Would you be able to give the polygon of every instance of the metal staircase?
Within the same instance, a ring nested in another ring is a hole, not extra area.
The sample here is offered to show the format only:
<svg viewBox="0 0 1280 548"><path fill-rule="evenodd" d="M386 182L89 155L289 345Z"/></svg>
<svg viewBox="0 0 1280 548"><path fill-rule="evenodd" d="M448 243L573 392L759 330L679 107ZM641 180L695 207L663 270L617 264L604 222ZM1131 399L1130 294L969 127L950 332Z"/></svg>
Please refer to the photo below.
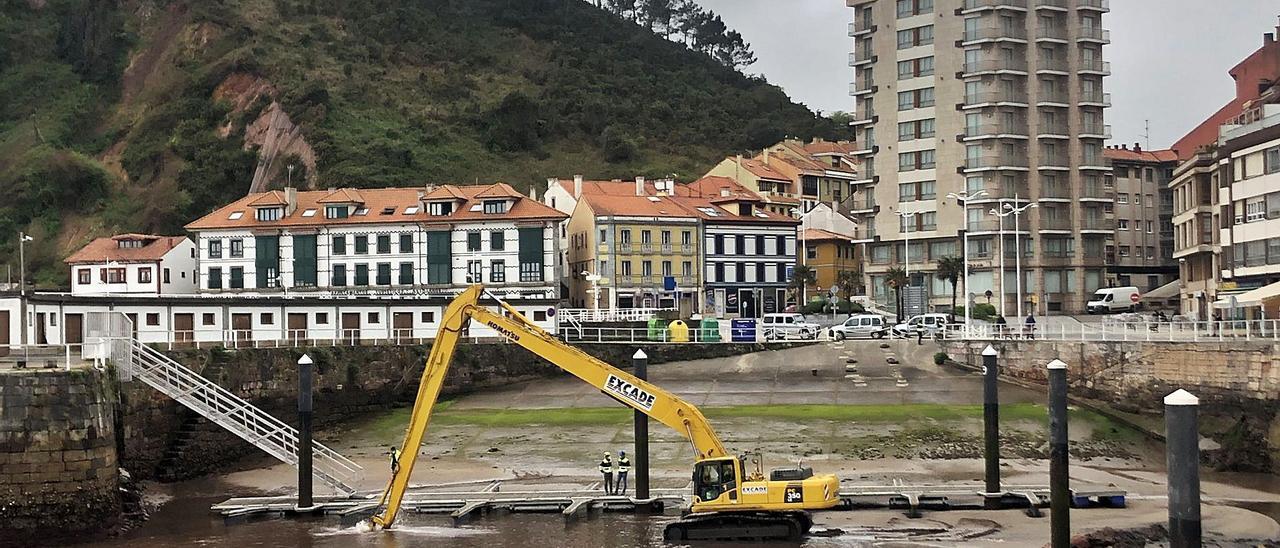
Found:
<svg viewBox="0 0 1280 548"><path fill-rule="evenodd" d="M132 337L122 340L118 338L113 342L111 354L124 379L136 378L165 394L209 420L233 433L274 457L294 467L298 467L298 433L295 429L161 353L141 343ZM362 467L320 443L313 442L313 474L319 480L347 496L356 492L351 485Z"/></svg>

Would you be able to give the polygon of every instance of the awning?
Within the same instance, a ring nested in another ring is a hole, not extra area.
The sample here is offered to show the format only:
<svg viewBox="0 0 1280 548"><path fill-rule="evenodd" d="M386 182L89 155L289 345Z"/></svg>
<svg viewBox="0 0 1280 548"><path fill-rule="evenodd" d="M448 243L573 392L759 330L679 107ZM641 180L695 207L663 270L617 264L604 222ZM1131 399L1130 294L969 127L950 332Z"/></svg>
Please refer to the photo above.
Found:
<svg viewBox="0 0 1280 548"><path fill-rule="evenodd" d="M1147 292L1141 296L1141 301L1162 301L1179 296L1180 288L1180 281L1176 280Z"/></svg>
<svg viewBox="0 0 1280 548"><path fill-rule="evenodd" d="M1277 282L1258 288L1250 290L1238 296L1237 301L1240 306L1261 306L1263 300L1280 295L1280 282Z"/></svg>

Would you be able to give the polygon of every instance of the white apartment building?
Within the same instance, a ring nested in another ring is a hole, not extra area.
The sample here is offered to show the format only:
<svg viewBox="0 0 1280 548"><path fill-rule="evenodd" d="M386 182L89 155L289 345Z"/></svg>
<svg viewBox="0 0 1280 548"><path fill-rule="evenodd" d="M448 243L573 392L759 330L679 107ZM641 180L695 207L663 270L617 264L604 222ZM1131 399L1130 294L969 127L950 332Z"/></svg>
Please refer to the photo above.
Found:
<svg viewBox="0 0 1280 548"><path fill-rule="evenodd" d="M1224 183L1218 186L1219 202L1223 208L1220 236L1222 258L1218 296L1219 300L1280 281L1280 104L1266 104L1253 113L1246 112L1241 121L1223 126L1218 151L1219 176ZM1243 303L1237 298L1239 306L1256 307L1262 304L1259 300L1246 298Z"/></svg>
<svg viewBox="0 0 1280 548"><path fill-rule="evenodd" d="M393 296L453 296L473 282L483 282L502 298L551 300L559 296L556 266L559 223L567 216L500 183L495 185L461 186L446 185L433 188L342 189L300 192L290 189L250 195L187 225L196 242L200 292L204 294L303 294Z"/></svg>
<svg viewBox="0 0 1280 548"><path fill-rule="evenodd" d="M138 234L123 234L96 239L64 260L71 267L71 294L76 295L150 295L194 293L196 285L195 244L185 236L161 236Z"/></svg>

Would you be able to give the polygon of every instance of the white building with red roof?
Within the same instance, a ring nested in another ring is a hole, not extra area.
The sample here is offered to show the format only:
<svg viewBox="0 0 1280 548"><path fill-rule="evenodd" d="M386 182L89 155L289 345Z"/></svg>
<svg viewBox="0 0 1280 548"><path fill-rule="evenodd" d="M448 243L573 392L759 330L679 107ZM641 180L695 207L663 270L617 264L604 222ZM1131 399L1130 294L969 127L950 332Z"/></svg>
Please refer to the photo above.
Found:
<svg viewBox="0 0 1280 548"><path fill-rule="evenodd" d="M194 243L185 236L162 236L142 234L123 234L95 239L65 260L71 269L71 294L76 295L150 295L194 293L196 277Z"/></svg>

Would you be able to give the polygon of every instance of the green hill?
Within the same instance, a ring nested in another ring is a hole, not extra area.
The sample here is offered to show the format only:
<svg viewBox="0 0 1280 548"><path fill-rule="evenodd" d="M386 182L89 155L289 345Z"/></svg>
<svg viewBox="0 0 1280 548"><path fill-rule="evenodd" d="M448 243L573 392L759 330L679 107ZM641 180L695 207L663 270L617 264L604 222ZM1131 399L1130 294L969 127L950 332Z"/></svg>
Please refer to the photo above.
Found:
<svg viewBox="0 0 1280 548"><path fill-rule="evenodd" d="M0 194L0 259L17 266L16 233L24 229L38 238L27 259L42 285L66 284L61 258L91 238L119 231L180 232L182 224L251 189L281 186L287 178L302 186L404 186L435 182L508 181L523 189L548 177L583 173L594 177L697 176L726 153L765 146L785 136L840 138L838 125L791 101L780 89L581 0L0 0Z"/></svg>

